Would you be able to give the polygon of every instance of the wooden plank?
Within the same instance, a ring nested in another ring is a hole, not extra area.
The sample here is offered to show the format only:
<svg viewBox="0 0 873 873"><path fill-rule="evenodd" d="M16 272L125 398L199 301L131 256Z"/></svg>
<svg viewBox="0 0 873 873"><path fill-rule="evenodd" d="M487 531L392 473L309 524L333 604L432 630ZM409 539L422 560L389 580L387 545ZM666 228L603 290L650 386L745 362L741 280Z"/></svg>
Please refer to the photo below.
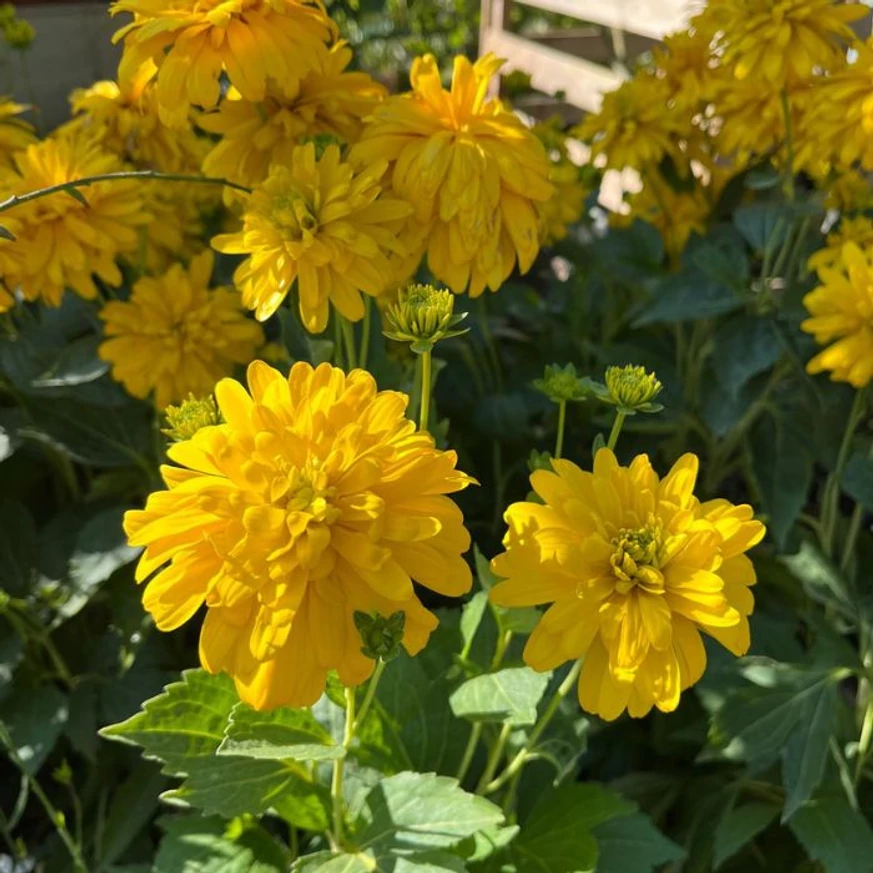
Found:
<svg viewBox="0 0 873 873"><path fill-rule="evenodd" d="M483 33L483 42L479 49L482 54L490 51L507 60L506 70L519 69L530 74L533 87L548 94L563 90L567 102L587 111L596 111L600 106L602 93L618 86L625 77L612 70L539 44L505 31L487 30Z"/></svg>
<svg viewBox="0 0 873 873"><path fill-rule="evenodd" d="M524 5L623 30L658 40L667 34L684 27L691 15L703 4L682 0L514 0Z"/></svg>

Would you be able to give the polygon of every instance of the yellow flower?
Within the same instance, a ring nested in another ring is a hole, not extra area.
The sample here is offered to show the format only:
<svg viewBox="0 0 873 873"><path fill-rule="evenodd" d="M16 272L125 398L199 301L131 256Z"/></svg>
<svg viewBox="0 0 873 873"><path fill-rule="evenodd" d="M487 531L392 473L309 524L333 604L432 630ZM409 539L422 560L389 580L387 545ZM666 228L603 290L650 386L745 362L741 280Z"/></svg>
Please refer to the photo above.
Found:
<svg viewBox="0 0 873 873"><path fill-rule="evenodd" d="M724 499L700 503L693 494L698 468L698 457L686 453L660 481L646 455L638 455L628 467L621 467L610 449L601 449L595 457L593 473L584 472L567 460L552 460L553 471L534 471L530 482L543 503L516 503L507 509L506 551L491 562L494 572L505 579L492 589L491 599L505 607L551 603L527 642L523 659L537 671L552 670L565 661L585 657L577 689L582 708L611 721L627 709L632 717L643 717L654 706L665 712L676 709L682 692L699 680L707 663L701 632L715 639L735 655L743 655L750 646L748 616L755 606L750 588L757 580L752 563L743 553L760 541L765 532L748 505L734 506Z"/></svg>
<svg viewBox="0 0 873 873"><path fill-rule="evenodd" d="M81 191L83 201L63 191L13 207L10 212L19 225L16 242L0 241L0 248L14 248L13 284L17 283L28 300L40 299L51 307L59 305L65 289L70 288L85 299L94 299L98 293L93 278L94 273L107 285L121 285L122 275L115 262L117 255L137 250L140 227L151 219L144 210L139 181L124 179L93 184ZM18 173L5 175L0 182L3 197L25 193L94 175L124 170L122 163L86 138L58 136L30 146L15 156Z"/></svg>
<svg viewBox="0 0 873 873"><path fill-rule="evenodd" d="M302 138L322 134L330 134L350 143L358 140L365 118L385 95L385 89L364 72L344 72L353 57L350 49L342 42L333 46L324 68L310 71L293 87L282 89L274 82L269 82L265 99L258 104L243 99L236 89L231 89L216 111L202 116L197 123L205 130L222 137L203 162L203 172L251 187L265 179L271 164L290 165L292 152Z"/></svg>
<svg viewBox="0 0 873 873"><path fill-rule="evenodd" d="M138 80L100 81L86 89L76 89L69 98L74 118L65 127L74 136L92 136L99 141L102 148L143 169L153 169L169 173L198 173L208 145L198 137L190 123L181 127L169 128L160 121L155 84L145 75L141 75Z"/></svg>
<svg viewBox="0 0 873 873"><path fill-rule="evenodd" d="M711 35L695 29L687 29L665 37L662 44L653 49L653 59L659 75L667 83L671 100L690 113L696 111L709 99L712 79L712 56L710 47Z"/></svg>
<svg viewBox="0 0 873 873"><path fill-rule="evenodd" d="M14 167L13 155L37 140L33 125L17 117L29 108L17 103L8 98L0 98L0 167Z"/></svg>
<svg viewBox="0 0 873 873"><path fill-rule="evenodd" d="M0 283L0 314L8 311L15 305L15 300L12 294Z"/></svg>
<svg viewBox="0 0 873 873"><path fill-rule="evenodd" d="M544 145L550 164L549 180L555 189L553 196L537 204L541 244L547 245L566 238L569 227L580 220L589 188L583 183L580 168L571 158L567 146L567 136L561 128L563 123L559 117L535 125L531 130Z"/></svg>
<svg viewBox="0 0 873 873"><path fill-rule="evenodd" d="M141 278L135 283L129 301L110 301L101 310L106 339L99 348L99 356L111 364L113 378L122 383L128 392L136 397L145 398L153 393L155 405L162 409L191 395L200 396L210 392L218 380L232 372L235 365L248 363L264 340L262 328L244 315L238 293L230 288L210 287L214 256L210 250L192 260L188 268L176 263L162 276Z"/></svg>
<svg viewBox="0 0 873 873"><path fill-rule="evenodd" d="M572 135L591 143L592 160L600 158L608 168L623 169L629 167L640 170L659 163L664 157L668 157L678 164L687 164L685 142L699 136L689 112L670 104L670 87L667 82L644 71L603 96L603 101L599 111L589 115L572 131Z"/></svg>
<svg viewBox="0 0 873 873"><path fill-rule="evenodd" d="M326 42L335 35L335 29L319 0L137 0L115 0L110 13L130 12L134 21L117 31L113 41L124 40L124 53L119 69L120 80L138 79L144 66L157 81L157 98L161 117L168 125L185 125L192 104L208 109L219 102L221 73L225 71L231 83L248 101L259 102L265 98L268 76L291 89L310 70L324 65L327 54Z"/></svg>
<svg viewBox="0 0 873 873"><path fill-rule="evenodd" d="M826 160L841 169L852 167L857 161L865 171L873 169L873 37L865 43L856 45L857 55L852 63L845 63L830 76L816 78L811 93L809 110L802 126L798 131L798 159Z"/></svg>
<svg viewBox="0 0 873 873"><path fill-rule="evenodd" d="M855 243L849 242L843 246L839 263L831 267L821 266L818 271L821 284L806 295L802 301L811 316L801 323L801 329L813 335L819 345L833 343L808 362L807 371L812 374L830 371L832 381L847 382L857 388L865 387L873 378L873 261Z"/></svg>
<svg viewBox="0 0 873 873"><path fill-rule="evenodd" d="M455 58L451 91L443 89L437 62L431 54L415 59L411 72L412 93L391 97L377 107L359 142L352 151L352 159L364 166L383 159L391 161L391 183L396 194L414 205L420 256L426 249L431 272L458 294L469 288L471 296L479 296L487 286L495 292L510 274L517 261L522 273L530 268L539 250L536 205L552 196L554 190L548 181L549 165L542 145L514 114L488 95L489 82L504 63L489 53L472 64L464 57Z"/></svg>
<svg viewBox="0 0 873 873"><path fill-rule="evenodd" d="M401 200L379 197L386 163L377 161L358 173L342 159L339 147L331 144L317 160L314 142L295 148L289 166L274 166L266 180L245 200L242 231L215 237L211 243L219 252L250 255L237 269L234 278L246 304L261 321L273 314L297 282L301 318L308 331L318 333L326 328L330 302L345 317L353 321L363 318L364 306L360 292L376 297L383 291L391 273L387 254L401 250L397 235L412 208Z"/></svg>
<svg viewBox="0 0 873 873"><path fill-rule="evenodd" d="M413 590L413 580L446 596L459 596L471 588L471 571L461 555L471 543L460 510L447 496L474 481L456 469L456 453L435 450L432 438L404 417L409 398L397 392L378 391L370 373L296 363L287 378L259 360L248 368L248 392L236 381L223 379L214 391L226 424L201 429L190 441L174 444L167 453L178 466L162 468L168 490L151 495L144 511L128 512L124 525L131 544L146 547L135 576L140 582L162 567L145 588L144 604L161 630L174 630L207 605L200 641L200 661L209 672L225 671L233 677L241 698L257 709L312 705L322 692L328 670L336 669L344 685L355 686L368 678L375 664L361 653L362 642L353 620L355 611L384 616L405 612L404 647L413 656L423 648L438 619L424 608Z"/></svg>
<svg viewBox="0 0 873 873"><path fill-rule="evenodd" d="M854 34L848 24L867 15L867 7L861 4L842 3L831 0L712 0L703 16L711 18L716 34L716 47L725 66L732 70L737 79L763 79L766 86L780 88L788 82L795 82L805 78L818 68L828 69L840 61L845 52L845 42L854 41Z"/></svg>
<svg viewBox="0 0 873 873"><path fill-rule="evenodd" d="M825 247L815 252L809 257L808 264L809 270L818 271L822 268L837 268L842 260L844 245L850 242L865 250L873 250L873 220L862 215L857 216L842 216L836 229L827 234Z"/></svg>

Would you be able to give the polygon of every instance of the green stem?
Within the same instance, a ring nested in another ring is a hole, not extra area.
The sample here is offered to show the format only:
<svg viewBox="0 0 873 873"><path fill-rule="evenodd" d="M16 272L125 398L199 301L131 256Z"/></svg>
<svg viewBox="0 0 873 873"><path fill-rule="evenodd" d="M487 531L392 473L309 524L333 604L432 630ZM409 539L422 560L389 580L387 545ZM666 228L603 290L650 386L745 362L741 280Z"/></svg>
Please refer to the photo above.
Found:
<svg viewBox="0 0 873 873"><path fill-rule="evenodd" d="M864 414L865 408L865 393L857 390L839 450L836 466L826 482L823 498L822 521L822 545L826 555L831 556L833 551L833 544L839 508L840 484L841 476L847 462L855 431Z"/></svg>
<svg viewBox="0 0 873 873"><path fill-rule="evenodd" d="M352 738L355 734L359 726L362 725L374 699L377 688L386 667L386 662L380 658L377 662L373 673L368 684L365 696L352 729Z"/></svg>
<svg viewBox="0 0 873 873"><path fill-rule="evenodd" d="M172 174L149 170L136 170L99 174L40 189L20 195L13 195L0 203L0 213L17 206L55 193L68 192L72 188L83 188L100 182L124 179L144 179L221 185L251 194L251 188L221 178L181 174Z"/></svg>
<svg viewBox="0 0 873 873"><path fill-rule="evenodd" d="M347 369L349 371L357 367L357 360L355 343L354 330L351 322L343 316L338 317L345 349Z"/></svg>
<svg viewBox="0 0 873 873"><path fill-rule="evenodd" d="M513 636L513 632L507 629L498 639L494 656L490 667L491 671L497 670L501 664Z"/></svg>
<svg viewBox="0 0 873 873"><path fill-rule="evenodd" d="M500 361L490 328L486 299L484 294L479 297L480 321L481 328L486 347L488 359L493 370L495 385L498 391L502 391L503 385L503 380Z"/></svg>
<svg viewBox="0 0 873 873"><path fill-rule="evenodd" d="M562 399L559 403L557 431L556 442L554 454L554 459L560 459L562 456L566 418L567 401Z"/></svg>
<svg viewBox="0 0 873 873"><path fill-rule="evenodd" d="M334 759L330 794L331 794L333 818L333 837L337 847L342 848L344 836L343 805L342 792L345 756ZM345 690L346 710L343 742L342 746L344 750L348 750L354 735L355 719L355 706L356 702L355 689L347 687Z"/></svg>
<svg viewBox="0 0 873 873"><path fill-rule="evenodd" d="M626 413L617 410L615 419L608 439L607 446L610 450L614 450L620 433L626 417Z"/></svg>
<svg viewBox="0 0 873 873"><path fill-rule="evenodd" d="M30 789L39 800L71 857L76 873L88 873L81 851L81 846L77 844L66 827L63 813L55 808L34 776L28 771L19 755L5 724L0 720L0 743L4 748L10 760L19 770L27 781Z"/></svg>
<svg viewBox="0 0 873 873"><path fill-rule="evenodd" d="M859 533L865 509L861 503L858 501L853 509L840 563L840 569L844 574L849 567ZM873 460L873 445L872 443L868 453L868 458Z"/></svg>
<svg viewBox="0 0 873 873"><path fill-rule="evenodd" d="M364 312L362 328L362 338L359 364L362 369L366 369L368 359L370 342L372 302L370 296L365 294L364 297Z"/></svg>
<svg viewBox="0 0 873 873"><path fill-rule="evenodd" d="M457 782L462 783L467 774L472 763L477 746L481 737L482 727L482 722L477 722L472 725L466 748L456 775Z"/></svg>
<svg viewBox="0 0 873 873"><path fill-rule="evenodd" d="M482 793L489 794L497 790L509 781L524 765L532 750L547 727L559 709L561 703L576 683L583 663L580 659L573 666L549 702L546 708L532 730L525 743L501 775L496 779L486 784Z"/></svg>
<svg viewBox="0 0 873 873"><path fill-rule="evenodd" d="M855 787L859 784L863 775L873 738L873 694L869 699L865 710L858 747L854 779Z"/></svg>
<svg viewBox="0 0 873 873"><path fill-rule="evenodd" d="M432 380L431 369L432 371L432 351L429 349L420 355L421 367L421 390L420 413L420 431L428 431L430 404L431 400Z"/></svg>
<svg viewBox="0 0 873 873"><path fill-rule="evenodd" d="M506 745L512 730L512 725L507 722L503 726L490 752L487 763L476 789L477 794L485 793L487 787L492 780L499 764L502 759Z"/></svg>

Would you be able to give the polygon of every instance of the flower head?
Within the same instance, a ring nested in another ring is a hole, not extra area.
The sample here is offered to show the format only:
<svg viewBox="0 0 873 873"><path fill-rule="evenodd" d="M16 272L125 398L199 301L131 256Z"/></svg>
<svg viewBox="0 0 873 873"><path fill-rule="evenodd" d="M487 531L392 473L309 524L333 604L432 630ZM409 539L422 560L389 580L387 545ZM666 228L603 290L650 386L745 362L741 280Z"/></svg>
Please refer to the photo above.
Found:
<svg viewBox="0 0 873 873"><path fill-rule="evenodd" d="M0 168L14 167L14 155L36 141L36 136L33 125L18 117L29 108L8 98L0 98Z"/></svg>
<svg viewBox="0 0 873 873"><path fill-rule="evenodd" d="M248 363L264 340L262 329L245 315L237 292L233 289L210 287L214 255L210 250L193 259L188 269L176 263L162 276L141 278L134 284L129 301L110 301L101 311L107 339L99 348L100 357L111 363L113 376L135 397L145 398L154 393L155 405L161 409L192 394L196 396L208 393L219 379L230 374L235 365Z"/></svg>
<svg viewBox="0 0 873 873"><path fill-rule="evenodd" d="M716 33L716 47L722 63L733 72L737 79L758 79L763 87L780 88L788 82L804 79L817 68L827 69L840 61L845 52L845 42L854 40L854 33L848 25L868 13L867 7L861 4L836 3L831 0L713 0L702 15L710 18Z"/></svg>
<svg viewBox="0 0 873 873"><path fill-rule="evenodd" d="M666 712L677 708L681 692L700 680L707 662L701 631L740 656L750 647L748 617L754 605L750 587L757 581L752 563L743 553L760 541L765 532L748 505L734 506L724 499L700 503L693 494L698 468L697 457L688 453L660 480L645 455L638 455L628 467L621 467L610 449L601 449L595 457L593 473L585 472L567 460L552 460L553 471L533 472L530 484L543 503L518 502L507 509L506 551L493 560L492 569L505 579L490 591L493 602L506 607L551 603L524 648L524 660L537 671L551 670L568 660L585 657L577 690L582 708L611 721L627 709L632 717L643 717L654 706Z"/></svg>
<svg viewBox="0 0 873 873"><path fill-rule="evenodd" d="M627 414L633 414L638 411L647 412L659 411L661 407L653 402L660 393L663 386L654 373L648 373L644 367L631 365L613 366L606 369L605 380L609 402Z"/></svg>
<svg viewBox="0 0 873 873"><path fill-rule="evenodd" d="M162 119L169 125L185 125L191 104L210 109L219 102L221 73L226 73L231 83L247 101L264 101L269 77L291 89L310 70L324 65L327 55L327 43L336 31L319 0L115 0L111 13L130 12L134 19L115 34L114 41L124 40L124 52L119 71L119 79L138 79L145 67L156 80L158 105Z"/></svg>
<svg viewBox="0 0 873 873"><path fill-rule="evenodd" d="M863 250L873 250L873 220L863 215L853 216L847 215L841 217L839 224L835 229L828 233L825 246L812 254L807 261L808 267L811 271L818 271L822 268L837 268L842 263L844 246L848 243L853 243Z"/></svg>
<svg viewBox="0 0 873 873"><path fill-rule="evenodd" d="M388 254L402 252L397 236L412 208L403 201L379 196L386 162L377 162L358 173L343 159L337 145L328 146L319 160L313 142L294 149L289 166L274 166L266 180L245 200L242 231L213 238L212 244L219 252L249 255L233 276L246 304L261 321L273 314L297 282L301 320L310 332L321 332L327 324L330 302L345 317L355 322L364 316L361 294L380 295L392 273Z"/></svg>
<svg viewBox="0 0 873 873"><path fill-rule="evenodd" d="M136 79L97 82L88 88L74 90L69 98L74 118L65 126L73 136L90 136L98 140L103 149L140 168L170 173L199 173L208 144L198 137L191 124L169 129L160 119L155 84L145 74Z"/></svg>
<svg viewBox="0 0 873 873"><path fill-rule="evenodd" d="M454 296L451 291L437 289L430 285L414 284L400 291L397 300L387 306L384 312L384 318L386 325L385 336L396 341L411 343L414 352L428 351L439 340L455 337L466 333L467 329L455 329L466 317L467 313L454 314Z"/></svg>
<svg viewBox="0 0 873 873"><path fill-rule="evenodd" d="M331 134L349 143L357 141L363 126L363 120L384 97L385 89L364 72L345 72L352 57L351 50L341 41L332 47L324 67L311 70L290 88L284 88L275 82L269 82L264 100L257 104L245 100L236 89L231 89L216 111L203 115L198 121L200 128L222 137L203 162L203 173L252 186L264 180L272 164L290 165L292 152L302 138L320 134Z"/></svg>
<svg viewBox="0 0 873 873"><path fill-rule="evenodd" d="M843 245L839 262L833 266L820 266L818 272L820 285L807 294L802 301L811 316L801 323L801 329L813 336L819 345L831 344L808 362L807 371L813 374L830 371L832 381L847 382L858 389L866 386L873 378L873 259L852 242Z"/></svg>
<svg viewBox="0 0 873 873"><path fill-rule="evenodd" d="M230 673L243 700L258 709L312 704L322 694L328 670L336 669L344 685L358 685L373 671L373 660L362 653L362 641L353 619L356 612L387 617L404 612L403 647L412 655L421 650L438 621L417 599L412 580L450 597L461 595L471 587L471 572L461 556L471 542L460 511L447 495L465 488L473 480L455 469L456 453L435 450L432 438L405 417L406 395L378 390L370 373L296 363L287 377L258 360L248 368L248 390L229 378L217 384L215 394L226 423L200 430L190 441L174 444L167 453L177 465L162 468L167 490L151 495L144 511L128 512L124 524L131 544L146 546L135 576L141 581L156 573L145 588L144 603L161 630L175 630L206 604L206 616L200 636L200 660L208 671Z"/></svg>
<svg viewBox="0 0 873 873"><path fill-rule="evenodd" d="M18 226L16 242L0 241L0 248L11 248L15 261L11 283L19 285L27 300L39 299L51 306L59 305L65 289L70 288L88 300L98 296L93 274L111 286L121 285L122 275L115 261L117 255L136 250L140 239L139 229L151 219L144 209L138 180L123 179L89 185L78 197L64 191L23 203L10 210ZM0 184L4 196L26 193L89 176L124 170L122 163L86 138L58 136L31 145L15 156L17 172L4 175Z"/></svg>
<svg viewBox="0 0 873 873"><path fill-rule="evenodd" d="M2 28L3 37L10 48L19 51L25 51L29 49L36 36L36 31L32 24L25 19L15 18L13 20L3 23Z"/></svg>
<svg viewBox="0 0 873 873"><path fill-rule="evenodd" d="M591 395L594 387L592 381L586 377L580 377L574 365L569 363L562 367L556 364L550 364L545 367L543 378L534 380L533 384L536 389L545 395L554 403L558 403L584 400Z"/></svg>
<svg viewBox="0 0 873 873"><path fill-rule="evenodd" d="M468 289L472 297L480 295L486 286L495 292L510 274L516 262L523 273L530 268L539 250L536 205L552 196L554 190L548 181L549 167L543 147L517 116L488 94L489 81L503 63L489 54L472 64L464 57L456 57L451 91L443 89L436 59L430 55L415 59L411 73L412 93L391 97L376 108L358 144L352 149L352 159L364 166L387 158L393 192L415 206L414 220L420 230L419 236L432 273L458 294Z"/></svg>
<svg viewBox="0 0 873 873"><path fill-rule="evenodd" d="M165 415L168 427L161 431L175 442L189 440L202 428L216 425L221 423L221 417L213 395L200 398L190 395L177 406L166 406Z"/></svg>

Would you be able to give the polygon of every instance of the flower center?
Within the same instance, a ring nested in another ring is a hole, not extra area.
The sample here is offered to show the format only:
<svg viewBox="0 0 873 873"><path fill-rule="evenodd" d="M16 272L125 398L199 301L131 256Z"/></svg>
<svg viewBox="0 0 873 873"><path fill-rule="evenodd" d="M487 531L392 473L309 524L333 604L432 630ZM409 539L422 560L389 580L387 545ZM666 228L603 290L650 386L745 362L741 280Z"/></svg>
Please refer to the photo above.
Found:
<svg viewBox="0 0 873 873"><path fill-rule="evenodd" d="M317 231L319 224L314 208L302 197L293 195L273 198L271 216L273 223L285 239L299 241L312 236Z"/></svg>
<svg viewBox="0 0 873 873"><path fill-rule="evenodd" d="M336 496L336 488L329 485L327 474L317 459L313 459L302 468L293 467L285 474L276 478L272 485L272 501L282 503L288 513L303 513L311 517L312 521L332 524L340 514L340 510L333 506L331 501Z"/></svg>
<svg viewBox="0 0 873 873"><path fill-rule="evenodd" d="M652 522L643 527L638 529L621 529L611 542L614 548L610 561L616 582L616 590L622 594L628 594L637 584L649 593L657 594L664 593L664 578L659 568L658 556L662 542L660 526Z"/></svg>

